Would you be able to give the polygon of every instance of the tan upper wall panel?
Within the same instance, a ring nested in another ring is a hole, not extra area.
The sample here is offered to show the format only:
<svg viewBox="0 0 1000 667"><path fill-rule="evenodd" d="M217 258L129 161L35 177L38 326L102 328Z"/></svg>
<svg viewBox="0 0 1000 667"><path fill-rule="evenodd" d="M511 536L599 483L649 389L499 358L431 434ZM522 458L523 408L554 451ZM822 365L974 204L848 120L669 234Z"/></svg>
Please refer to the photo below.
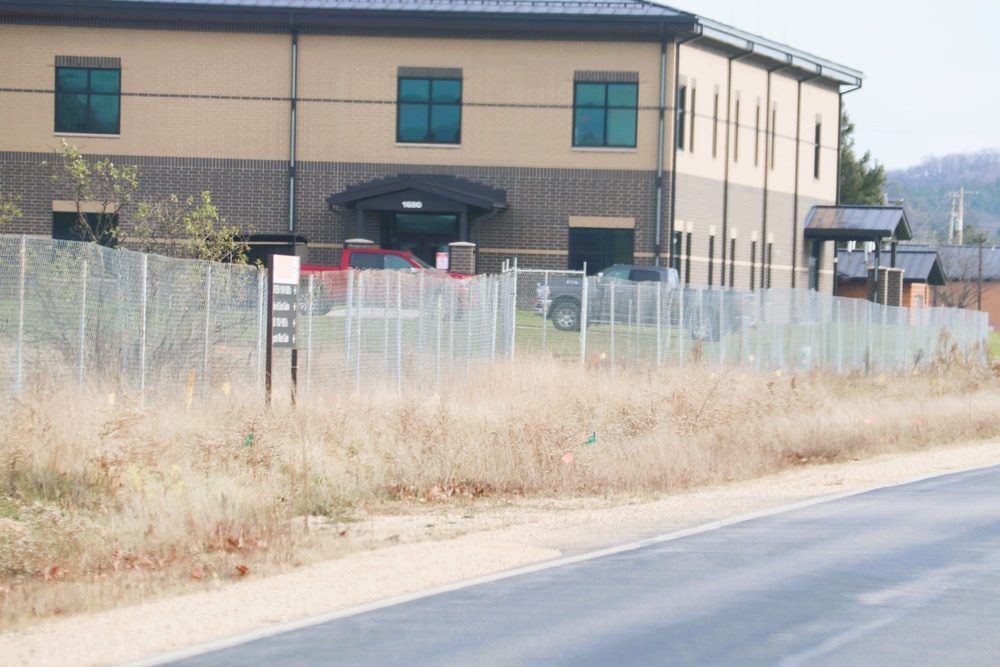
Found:
<svg viewBox="0 0 1000 667"><path fill-rule="evenodd" d="M679 84L687 88L687 113L684 126L684 150L677 150L678 170L683 173L704 178L719 180L724 178L726 147L726 89L728 62L725 57L691 46L681 47ZM715 93L719 96L717 114L715 106ZM715 142L715 150L713 156L713 138Z"/></svg>
<svg viewBox="0 0 1000 667"><path fill-rule="evenodd" d="M290 93L291 37L286 35L57 27L0 25L0 51L6 64L4 74L5 86L13 88L53 89L55 55L121 58L123 92L165 95L200 95L262 97L288 97Z"/></svg>
<svg viewBox="0 0 1000 667"><path fill-rule="evenodd" d="M299 144L299 159L572 168L655 169L659 83L659 46L648 44L394 38L374 40L357 37L302 36L299 45L300 134L311 139ZM397 80L399 66L461 68L463 81L462 138L460 147L398 146L395 141ZM574 150L572 146L574 72L578 70L638 72L639 83L638 148L627 150Z"/></svg>

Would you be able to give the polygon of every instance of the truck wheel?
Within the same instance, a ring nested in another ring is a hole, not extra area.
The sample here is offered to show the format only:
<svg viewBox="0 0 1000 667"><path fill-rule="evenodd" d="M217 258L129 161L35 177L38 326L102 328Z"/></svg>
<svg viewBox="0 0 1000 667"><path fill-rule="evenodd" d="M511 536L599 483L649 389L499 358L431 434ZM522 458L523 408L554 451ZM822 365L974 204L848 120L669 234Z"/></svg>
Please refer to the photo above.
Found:
<svg viewBox="0 0 1000 667"><path fill-rule="evenodd" d="M321 316L326 314L332 309L332 300L328 291L324 286L320 285L314 289L311 313L307 293L300 293L298 306L299 314L304 316L308 315L317 316Z"/></svg>
<svg viewBox="0 0 1000 667"><path fill-rule="evenodd" d="M706 309L701 318L695 318L689 328L691 339L699 341L715 341L719 340L718 322L718 316L715 311Z"/></svg>
<svg viewBox="0 0 1000 667"><path fill-rule="evenodd" d="M580 307L575 301L569 300L563 300L557 302L553 307L550 316L555 328L562 331L576 331L580 329Z"/></svg>

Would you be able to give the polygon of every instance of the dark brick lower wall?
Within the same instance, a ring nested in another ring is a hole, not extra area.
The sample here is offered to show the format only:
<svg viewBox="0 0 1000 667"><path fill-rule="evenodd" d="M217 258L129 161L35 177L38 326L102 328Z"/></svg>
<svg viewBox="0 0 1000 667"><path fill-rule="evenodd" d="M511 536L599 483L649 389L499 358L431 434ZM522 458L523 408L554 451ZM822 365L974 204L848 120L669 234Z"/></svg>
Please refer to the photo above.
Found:
<svg viewBox="0 0 1000 667"><path fill-rule="evenodd" d="M295 233L309 239L308 263L337 263L343 240L357 236L355 212L342 209L330 211L325 200L329 195L371 180L409 173L451 174L507 192L508 210L471 221L469 240L477 245L477 271L498 271L503 261L516 256L521 267L561 269L568 267L568 221L571 216L634 217L636 263L652 263L655 238L655 174L650 171L633 171L452 167L332 163L299 163L296 175ZM289 173L283 161L214 160L111 156L115 162L141 167L141 198L151 199L161 194L195 195L208 189L226 221L266 234L289 233ZM677 220L693 223L691 280L695 283L707 283L709 225L717 226L713 283L720 284L722 245L722 183L684 176L678 178ZM41 162L53 156L39 153L0 153L0 194L21 194L24 216L8 232L47 235L51 233L51 202L55 197ZM738 228L737 255L736 287L749 284L750 231L759 231L756 259L757 287L764 258L763 195L760 189L734 186L729 187L728 229ZM776 264L791 265L793 227L791 197L771 194L768 201L768 232L775 234ZM662 250L668 252L670 173L664 179ZM377 213L368 213L361 235L379 243L381 219ZM774 274L773 286L789 286L791 272L786 268ZM800 206L799 218L809 210Z"/></svg>

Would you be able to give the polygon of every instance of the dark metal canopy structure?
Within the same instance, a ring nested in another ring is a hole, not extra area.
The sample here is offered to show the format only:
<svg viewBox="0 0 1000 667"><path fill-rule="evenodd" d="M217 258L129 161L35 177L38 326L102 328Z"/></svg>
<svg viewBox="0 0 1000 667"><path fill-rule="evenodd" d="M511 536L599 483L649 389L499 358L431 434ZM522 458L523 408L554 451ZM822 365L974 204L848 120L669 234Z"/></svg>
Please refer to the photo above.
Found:
<svg viewBox="0 0 1000 667"><path fill-rule="evenodd" d="M490 212L501 212L507 208L507 195L505 190L492 188L453 175L399 175L356 185L328 197L327 202L331 211L337 206L356 211L356 235L360 237L366 210L387 213L428 214L453 214L458 216L460 224L460 240L467 241L469 221Z"/></svg>
<svg viewBox="0 0 1000 667"><path fill-rule="evenodd" d="M903 245L897 249L896 268L903 269L903 281L907 283L924 283L934 286L942 286L946 284L947 278L940 258L936 250L925 247L911 247ZM868 270L872 265L872 259L866 252L859 250L852 251L838 250L837 272L839 280L862 281L867 280Z"/></svg>
<svg viewBox="0 0 1000 667"><path fill-rule="evenodd" d="M804 238L808 240L825 241L873 241L878 242L885 239L900 241L912 239L912 233L904 208L896 206L814 206L810 211L805 221Z"/></svg>
<svg viewBox="0 0 1000 667"><path fill-rule="evenodd" d="M472 208L482 213L507 209L506 190L491 188L459 177L448 175L399 175L352 186L327 198L329 207L340 206L350 209L379 210L388 210L400 212L414 212L414 202L420 202L419 209L441 212L456 212L462 208Z"/></svg>

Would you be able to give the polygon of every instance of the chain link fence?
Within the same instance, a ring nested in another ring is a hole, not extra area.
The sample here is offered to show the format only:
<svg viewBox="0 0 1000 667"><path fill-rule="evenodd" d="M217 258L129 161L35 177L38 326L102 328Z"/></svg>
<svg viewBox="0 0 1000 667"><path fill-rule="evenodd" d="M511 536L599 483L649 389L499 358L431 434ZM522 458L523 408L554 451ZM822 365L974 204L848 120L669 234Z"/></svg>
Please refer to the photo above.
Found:
<svg viewBox="0 0 1000 667"><path fill-rule="evenodd" d="M507 272L517 281L516 346L519 353L543 354L609 368L674 365L697 363L718 367L739 367L760 370L812 370L880 372L907 371L956 354L975 363L986 363L987 313L949 308L910 309L884 306L862 300L829 296L806 290L774 289L755 291L680 287L658 282L632 282L565 271L530 271L513 268Z"/></svg>
<svg viewBox="0 0 1000 667"><path fill-rule="evenodd" d="M763 370L904 371L930 364L944 353L986 363L987 314L973 311L935 308L911 310L798 290L749 291L687 288L652 282L625 282L566 271L510 270L462 281L430 272L380 271L332 271L303 275L299 290L297 391L304 396L333 398L358 391L438 391L450 381L472 377L481 367L528 358L548 357L613 369L695 364ZM73 387L110 396L127 395L144 404L161 400L201 400L220 395L263 397L267 303L265 272L255 267L181 260L86 244L0 235L0 394L18 397L28 390ZM288 350L274 350L273 388L288 395L291 363Z"/></svg>

